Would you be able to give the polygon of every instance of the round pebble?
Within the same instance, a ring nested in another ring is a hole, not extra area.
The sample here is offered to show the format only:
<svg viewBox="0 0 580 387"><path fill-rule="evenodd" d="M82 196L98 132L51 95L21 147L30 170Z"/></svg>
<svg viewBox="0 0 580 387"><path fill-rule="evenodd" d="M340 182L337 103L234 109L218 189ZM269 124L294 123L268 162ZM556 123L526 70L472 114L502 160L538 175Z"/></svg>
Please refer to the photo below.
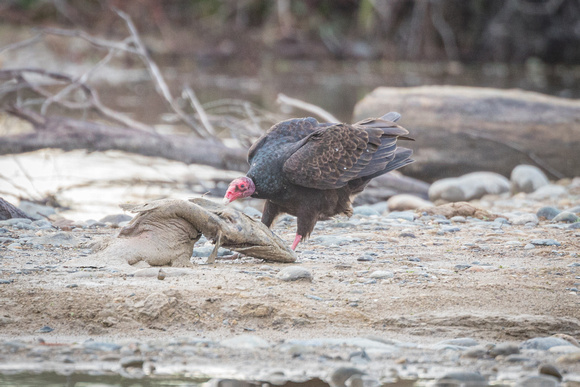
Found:
<svg viewBox="0 0 580 387"><path fill-rule="evenodd" d="M572 345L571 343L563 339L555 337L539 337L530 339L522 343L520 346L523 349L549 350L551 347L560 346Z"/></svg>
<svg viewBox="0 0 580 387"><path fill-rule="evenodd" d="M560 222L571 223L580 222L580 217L571 212L566 211L562 211L564 212L561 212L552 219L553 222Z"/></svg>
<svg viewBox="0 0 580 387"><path fill-rule="evenodd" d="M277 278L283 281L288 281L305 280L312 281L312 274L306 268L298 266L291 266L283 269L277 274Z"/></svg>
<svg viewBox="0 0 580 387"><path fill-rule="evenodd" d="M540 374L547 375L555 377L560 381L562 381L562 375L558 368L555 366L551 364L541 364L538 370Z"/></svg>
<svg viewBox="0 0 580 387"><path fill-rule="evenodd" d="M379 279L392 278L394 277L394 273L390 271L386 271L378 270L380 271L375 271L370 274L369 276L370 278Z"/></svg>
<svg viewBox="0 0 580 387"><path fill-rule="evenodd" d="M536 216L541 219L551 220L561 212L561 211L554 207L550 206L544 206L537 211Z"/></svg>

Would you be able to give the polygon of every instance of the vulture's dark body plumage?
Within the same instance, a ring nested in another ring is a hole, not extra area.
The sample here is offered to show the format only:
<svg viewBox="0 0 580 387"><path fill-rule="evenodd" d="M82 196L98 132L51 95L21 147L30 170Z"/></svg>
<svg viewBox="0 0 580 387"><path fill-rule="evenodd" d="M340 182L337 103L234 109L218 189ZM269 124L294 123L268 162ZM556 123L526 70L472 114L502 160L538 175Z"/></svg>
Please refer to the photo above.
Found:
<svg viewBox="0 0 580 387"><path fill-rule="evenodd" d="M261 220L269 228L278 214L287 213L297 217L297 235L308 238L318 220L323 220L338 214L352 215L351 199L353 195L360 193L371 179L411 163L411 150L397 147L397 138L409 139L407 130L394 123L401 116L396 113L389 113L378 119L368 119L351 125L320 123L313 118L293 119L276 124L252 145L249 151L248 158L250 169L246 176L252 180L256 188L251 197L267 199Z"/></svg>

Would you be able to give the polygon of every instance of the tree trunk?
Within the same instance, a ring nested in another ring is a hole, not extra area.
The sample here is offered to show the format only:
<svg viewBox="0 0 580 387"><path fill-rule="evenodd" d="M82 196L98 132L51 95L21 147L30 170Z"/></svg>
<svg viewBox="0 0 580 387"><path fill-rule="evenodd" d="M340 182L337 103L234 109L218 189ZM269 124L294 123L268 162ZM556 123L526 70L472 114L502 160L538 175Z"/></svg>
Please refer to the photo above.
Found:
<svg viewBox="0 0 580 387"><path fill-rule="evenodd" d="M356 105L353 121L373 116L380 116L389 111L397 111L402 114L401 122L417 141L404 144L413 149L416 162L404 168L403 173L430 182L445 177L457 176L476 171L493 171L509 177L512 169L519 164L533 164L541 168L554 178L580 176L580 101L547 96L538 93L522 91L448 86L427 86L410 88L377 88Z"/></svg>

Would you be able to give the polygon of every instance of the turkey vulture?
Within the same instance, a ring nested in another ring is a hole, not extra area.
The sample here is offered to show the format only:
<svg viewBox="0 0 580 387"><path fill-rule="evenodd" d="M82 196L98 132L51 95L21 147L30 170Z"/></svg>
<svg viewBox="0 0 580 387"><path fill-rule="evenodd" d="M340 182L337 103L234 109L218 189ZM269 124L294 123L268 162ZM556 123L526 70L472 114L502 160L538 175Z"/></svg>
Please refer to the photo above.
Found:
<svg viewBox="0 0 580 387"><path fill-rule="evenodd" d="M293 119L281 122L273 126L252 145L248 154L250 169L245 177L237 178L231 182L224 198L226 203L249 196L266 200L261 221L269 228L277 216L284 212L297 217L297 233L292 246L293 251L300 241L309 236L318 220L325 220L337 214L352 215L351 198L363 190L371 179L413 162L410 158L412 150L404 148L397 148L397 138L412 140L408 135L408 131L395 123L400 117L399 113L391 112L380 118L370 118L351 125L340 123L320 123L314 118Z"/></svg>

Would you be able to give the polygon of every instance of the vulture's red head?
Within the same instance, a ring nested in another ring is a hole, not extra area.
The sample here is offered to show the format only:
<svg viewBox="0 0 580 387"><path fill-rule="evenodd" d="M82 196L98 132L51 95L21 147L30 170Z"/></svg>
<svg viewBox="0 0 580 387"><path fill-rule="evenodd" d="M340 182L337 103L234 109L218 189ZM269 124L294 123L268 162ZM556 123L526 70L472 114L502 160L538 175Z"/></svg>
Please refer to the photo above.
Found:
<svg viewBox="0 0 580 387"><path fill-rule="evenodd" d="M231 182L225 195L224 199L224 203L229 203L238 199L248 197L252 195L255 191L255 186L253 181L249 178L244 176L236 179Z"/></svg>

